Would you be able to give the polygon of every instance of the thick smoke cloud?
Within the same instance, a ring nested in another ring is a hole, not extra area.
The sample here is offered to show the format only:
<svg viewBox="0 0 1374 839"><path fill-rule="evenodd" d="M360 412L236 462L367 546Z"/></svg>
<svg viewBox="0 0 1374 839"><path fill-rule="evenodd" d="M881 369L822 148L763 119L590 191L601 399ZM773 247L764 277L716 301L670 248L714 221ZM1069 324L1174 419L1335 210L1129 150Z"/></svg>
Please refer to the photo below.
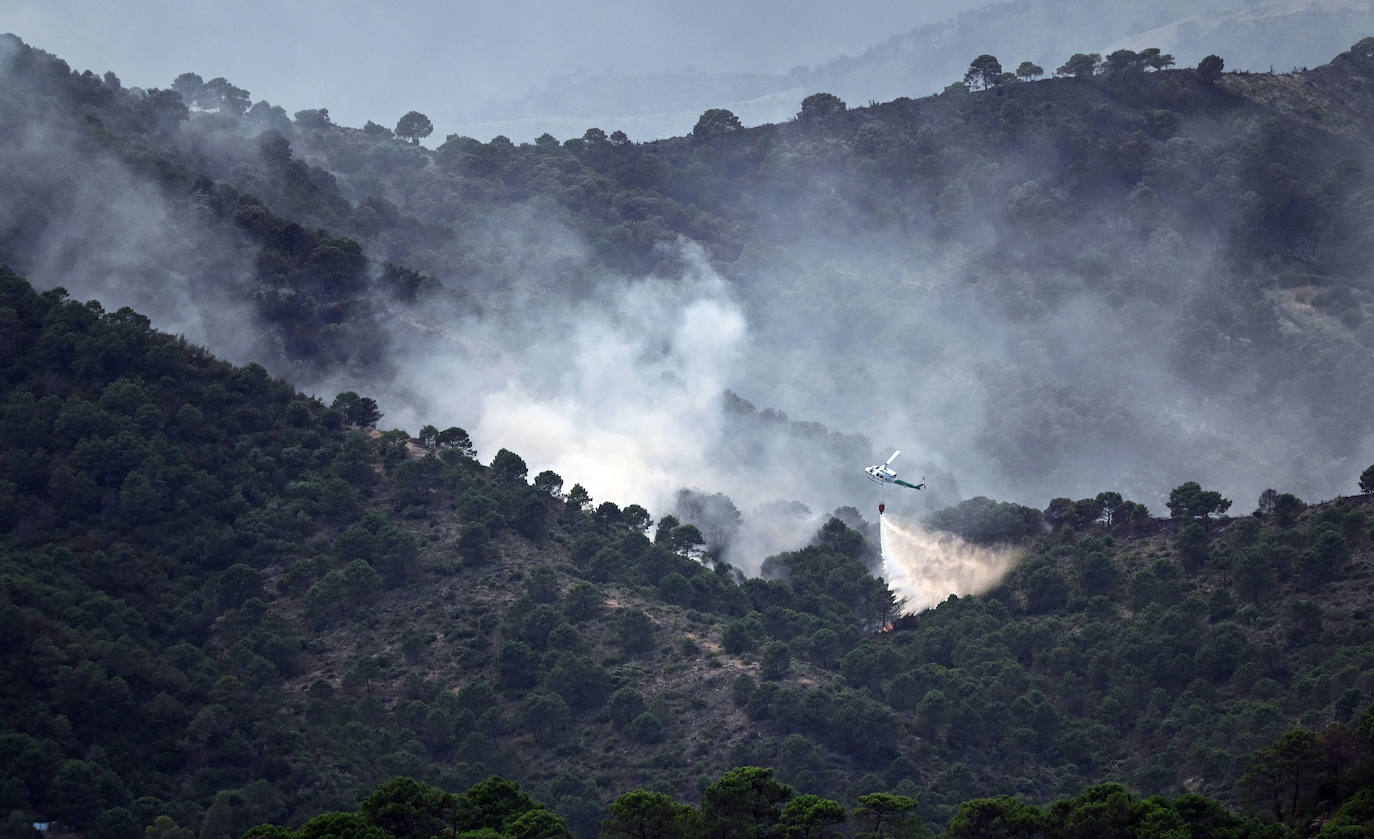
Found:
<svg viewBox="0 0 1374 839"><path fill-rule="evenodd" d="M748 345L745 317L723 281L696 258L693 273L680 279L612 280L600 287L593 297L556 312L537 313L538 323L525 325L524 334L544 340L504 349L516 375L471 384L465 389L479 400L473 440L488 450L501 446L516 450L533 464L546 465L583 483L595 494L638 500L662 510L675 486L704 482L715 476L705 454L721 427L719 400L731 371Z"/></svg>
<svg viewBox="0 0 1374 839"><path fill-rule="evenodd" d="M412 429L425 422L467 427L483 459L506 447L522 456L533 474L548 468L587 488L596 502L639 503L658 516L678 509L677 493L684 487L725 494L745 512L727 547L726 560L752 573L768 554L803 544L829 510L854 498L833 480L836 463L815 467L826 452L812 453L789 430L753 424L739 416L738 399L726 391L740 385L746 357L760 352L744 309L730 285L707 264L698 246L683 242L669 261L682 269L675 276L607 277L586 296L537 300L519 293L506 299L514 309L484 308L482 315L452 313L439 341L429 334L419 343L398 334L396 346L410 345L400 379L378 390L390 422ZM544 239L567 242L567 231L549 228ZM569 255L561 249L553 257L561 264Z"/></svg>

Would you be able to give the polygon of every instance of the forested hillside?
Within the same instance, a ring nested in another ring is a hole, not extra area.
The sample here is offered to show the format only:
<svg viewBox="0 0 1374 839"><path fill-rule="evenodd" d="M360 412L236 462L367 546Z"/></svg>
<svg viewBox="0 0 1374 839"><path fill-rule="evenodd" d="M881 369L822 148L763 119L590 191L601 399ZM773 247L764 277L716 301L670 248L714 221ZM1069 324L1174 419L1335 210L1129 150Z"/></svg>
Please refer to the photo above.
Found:
<svg viewBox="0 0 1374 839"><path fill-rule="evenodd" d="M400 774L459 791L496 772L535 792L581 836L596 835L608 803L635 786L693 801L734 765L768 765L796 791L853 805L880 791L920 801L919 820L941 826L968 799L1011 793L1044 802L1114 778L1145 794L1199 792L1270 814L1294 826L1331 813L1359 780L1370 742L1356 720L1374 692L1369 625L1371 527L1364 497L1308 510L1293 496L1275 496L1267 516L1211 521L1223 499L1192 484L1176 491L1174 521L1153 521L1113 494L1034 510L977 498L939 514L938 523L971 539L1020 542L1027 557L990 597L958 599L876 634L901 611L898 599L874 573L879 557L859 532L832 518L805 548L768 557L762 578L745 579L703 550L704 534L692 524L594 498L548 470L531 478L521 456L503 448L482 468L462 429L373 432L379 406L349 391L326 405L298 395L255 365L236 369L181 341L150 330L144 317L33 291L20 277L4 277L3 521L4 793L11 829L41 816L99 836L135 836L144 825L232 838L257 821L302 822L325 810L349 810L369 788ZM1261 782L1292 756L1263 750L1296 724L1310 741L1300 758L1329 774Z"/></svg>
<svg viewBox="0 0 1374 839"><path fill-rule="evenodd" d="M1219 64L1170 70L1157 52L1072 57L1057 78L1025 82L980 57L963 84L934 97L853 108L821 92L789 123L745 129L727 110L706 111L691 136L643 145L603 131L520 146L453 135L432 152L374 122L360 130L332 125L324 108L289 115L223 80L181 76L170 90L131 91L8 37L0 41L4 197L0 213L0 582L3 657L0 804L13 835L46 818L90 836L235 838L256 824L312 825L302 835L426 835L443 827L523 836L594 835L634 789L640 815L607 833L633 836L655 812L682 836L783 820L805 835L856 809L850 829L980 831L978 819L1016 823L1023 836L1115 814L1141 836L1181 821L1252 836L1369 829L1372 518L1369 491L1370 327L1372 40L1300 75L1226 75ZM860 471L880 438L922 451L931 490L889 500L895 514L927 506L931 525L1021 557L1000 586L910 617L886 581Z"/></svg>

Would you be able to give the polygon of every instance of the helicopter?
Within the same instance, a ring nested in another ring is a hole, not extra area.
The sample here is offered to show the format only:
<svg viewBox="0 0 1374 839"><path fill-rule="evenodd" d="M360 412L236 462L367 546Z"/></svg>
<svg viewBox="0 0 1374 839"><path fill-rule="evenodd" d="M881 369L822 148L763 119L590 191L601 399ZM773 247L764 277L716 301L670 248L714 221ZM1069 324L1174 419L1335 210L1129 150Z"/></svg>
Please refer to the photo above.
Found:
<svg viewBox="0 0 1374 839"><path fill-rule="evenodd" d="M924 479L918 484L912 484L898 479L896 471L889 467L901 452L897 450L882 464L878 464L868 467L864 470L869 480L883 485L890 484L918 490L924 489L926 485ZM879 514L883 514L885 510L885 501L879 503Z"/></svg>

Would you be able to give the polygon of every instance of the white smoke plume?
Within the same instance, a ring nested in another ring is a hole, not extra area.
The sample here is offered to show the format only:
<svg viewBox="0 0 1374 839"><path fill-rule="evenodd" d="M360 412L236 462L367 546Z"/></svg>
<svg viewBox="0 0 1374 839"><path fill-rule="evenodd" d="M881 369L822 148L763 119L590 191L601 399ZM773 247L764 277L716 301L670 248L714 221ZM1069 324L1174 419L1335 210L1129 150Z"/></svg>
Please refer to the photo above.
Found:
<svg viewBox="0 0 1374 839"><path fill-rule="evenodd" d="M727 385L727 374L748 342L745 318L721 279L701 265L680 282L659 278L609 283L591 299L567 310L549 328L560 338L551 345L533 346L519 359L518 368L555 361L557 376L538 382L512 378L477 393L480 405L472 439L485 450L506 447L522 455L534 470L549 468L584 484L595 496L662 507L677 487L712 481L714 469L705 457L720 427L719 395ZM557 359L539 358L552 349Z"/></svg>
<svg viewBox="0 0 1374 839"><path fill-rule="evenodd" d="M670 267L648 277L605 276L590 292L555 300L515 295L478 313L427 314L436 329L409 335L394 333L399 377L371 391L388 412L384 424L414 431L423 423L467 428L484 462L504 447L523 457L532 477L547 468L588 489L594 503L643 504L655 518L677 511L677 492L685 488L728 497L721 521L684 520L726 534L724 560L752 575L768 555L804 545L835 507L866 503L871 494L860 473L867 450L837 464L815 440L795 437L779 414L760 425L731 413L727 390L749 385L748 358L763 352L744 304L693 243L683 241L663 262ZM323 394L342 387L343 382L315 383Z"/></svg>
<svg viewBox="0 0 1374 839"><path fill-rule="evenodd" d="M930 530L915 521L888 514L880 517L881 536L884 576L890 588L905 600L908 613L915 614L934 607L951 595L966 596L981 594L995 586L1022 558L1022 552L1017 548L974 545L951 533Z"/></svg>

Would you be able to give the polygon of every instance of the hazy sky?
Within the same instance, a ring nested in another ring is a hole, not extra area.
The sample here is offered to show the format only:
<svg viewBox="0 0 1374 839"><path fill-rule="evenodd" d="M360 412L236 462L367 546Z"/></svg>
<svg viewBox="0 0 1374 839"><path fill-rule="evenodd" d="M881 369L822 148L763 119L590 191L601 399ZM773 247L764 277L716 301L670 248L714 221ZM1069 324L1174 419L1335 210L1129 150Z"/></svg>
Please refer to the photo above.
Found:
<svg viewBox="0 0 1374 839"><path fill-rule="evenodd" d="M408 109L439 113L467 110L490 98L515 97L561 73L578 69L650 72L695 66L698 70L783 72L797 65L813 65L845 53L854 54L894 34L985 4L989 0L856 0L690 0L565 2L525 0L398 0L382 3L353 0L182 0L7 0L0 11L0 28L61 57L78 70L115 71L126 86L165 87L181 72L193 71L208 79L219 75L290 112L307 107L328 107L335 122L360 127L368 118L389 126Z"/></svg>

